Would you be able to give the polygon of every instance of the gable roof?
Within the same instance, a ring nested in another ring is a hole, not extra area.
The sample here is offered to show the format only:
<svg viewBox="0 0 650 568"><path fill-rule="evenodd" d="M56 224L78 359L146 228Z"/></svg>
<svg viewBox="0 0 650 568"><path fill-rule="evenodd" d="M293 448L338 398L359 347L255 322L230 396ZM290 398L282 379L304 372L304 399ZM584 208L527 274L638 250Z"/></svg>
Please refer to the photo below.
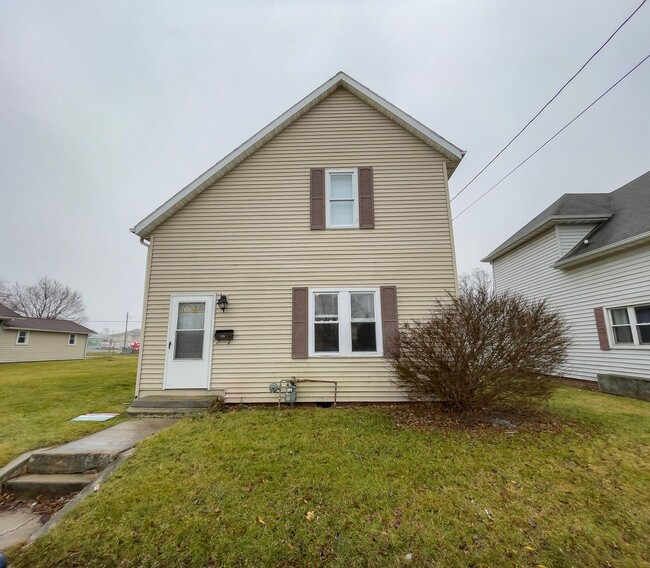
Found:
<svg viewBox="0 0 650 568"><path fill-rule="evenodd" d="M634 244L641 239L650 238L650 172L648 172L611 193L566 194L561 197L483 259L486 262L491 262L557 224L598 224L585 240L581 241L554 265L558 267L563 267L580 262L627 244Z"/></svg>
<svg viewBox="0 0 650 568"><path fill-rule="evenodd" d="M465 152L343 72L339 72L214 165L133 227L130 231L141 237L148 237L153 230L203 191L229 172L269 141L338 89L343 88L439 152L449 160L448 172L450 176L464 156Z"/></svg>
<svg viewBox="0 0 650 568"><path fill-rule="evenodd" d="M20 319L13 319L8 321L3 324L6 329L42 331L87 334L95 333L94 331L82 325L70 320L63 320L39 318L24 318Z"/></svg>
<svg viewBox="0 0 650 568"><path fill-rule="evenodd" d="M22 316L0 303L0 319L4 320L5 319L17 318L21 318Z"/></svg>

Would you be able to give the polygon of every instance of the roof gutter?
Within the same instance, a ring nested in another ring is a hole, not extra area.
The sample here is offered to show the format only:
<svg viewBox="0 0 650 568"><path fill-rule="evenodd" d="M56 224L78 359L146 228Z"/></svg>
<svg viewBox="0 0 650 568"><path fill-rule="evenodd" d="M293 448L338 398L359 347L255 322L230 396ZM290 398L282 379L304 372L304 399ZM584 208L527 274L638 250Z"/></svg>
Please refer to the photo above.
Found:
<svg viewBox="0 0 650 568"><path fill-rule="evenodd" d="M39 328L17 327L12 326L5 323L4 328L9 330L24 331L44 332L51 333L75 334L78 335L90 335L97 332L92 330L84 331L59 330Z"/></svg>

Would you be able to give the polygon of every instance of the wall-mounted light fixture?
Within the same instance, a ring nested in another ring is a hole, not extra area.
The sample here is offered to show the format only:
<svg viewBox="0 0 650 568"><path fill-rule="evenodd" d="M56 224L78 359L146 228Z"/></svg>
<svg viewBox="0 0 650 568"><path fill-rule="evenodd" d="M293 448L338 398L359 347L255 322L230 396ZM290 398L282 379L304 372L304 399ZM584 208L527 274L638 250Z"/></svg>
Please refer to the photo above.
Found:
<svg viewBox="0 0 650 568"><path fill-rule="evenodd" d="M224 313L228 303L228 301L227 296L222 294L218 299L217 301L217 305Z"/></svg>

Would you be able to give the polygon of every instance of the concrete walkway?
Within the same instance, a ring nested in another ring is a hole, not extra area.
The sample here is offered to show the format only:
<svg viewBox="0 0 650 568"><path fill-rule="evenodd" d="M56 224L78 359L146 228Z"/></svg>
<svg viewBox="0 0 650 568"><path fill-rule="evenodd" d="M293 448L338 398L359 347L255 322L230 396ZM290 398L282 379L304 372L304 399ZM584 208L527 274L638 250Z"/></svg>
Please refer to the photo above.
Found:
<svg viewBox="0 0 650 568"><path fill-rule="evenodd" d="M29 460L48 468L52 468L67 458L70 463L82 463L98 455L110 458L104 463L107 465L121 454L132 448L138 443L163 429L172 425L177 420L164 418L129 420L78 440L58 447L26 454ZM12 510L0 512L0 551L26 541L41 528L41 516L32 512L28 506Z"/></svg>
<svg viewBox="0 0 650 568"><path fill-rule="evenodd" d="M51 448L37 453L41 455L83 454L96 453L116 455L133 447L139 442L149 437L159 431L173 424L177 420L169 419L150 418L126 421L86 437L55 448Z"/></svg>

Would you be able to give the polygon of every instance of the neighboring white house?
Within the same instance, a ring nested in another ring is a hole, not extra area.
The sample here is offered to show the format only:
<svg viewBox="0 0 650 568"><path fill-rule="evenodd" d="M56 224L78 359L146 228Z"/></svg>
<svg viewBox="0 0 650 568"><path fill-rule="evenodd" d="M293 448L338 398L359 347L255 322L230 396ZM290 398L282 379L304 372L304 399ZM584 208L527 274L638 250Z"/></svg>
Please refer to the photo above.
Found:
<svg viewBox="0 0 650 568"><path fill-rule="evenodd" d="M332 381L337 381L338 401L392 401L406 398L394 383L383 350L401 322L427 316L436 300L457 289L447 180L464 156L461 150L345 74L339 73L267 126L136 225L132 231L149 244L142 330L142 346L136 391L138 398L163 394L176 397L206 393L223 393L227 402L276 402L277 395L269 391L269 384L288 379L319 381L301 384L298 401L332 401Z"/></svg>
<svg viewBox="0 0 650 568"><path fill-rule="evenodd" d="M0 363L83 359L85 355L87 338L93 331L73 321L52 319L23 317L0 304Z"/></svg>
<svg viewBox="0 0 650 568"><path fill-rule="evenodd" d="M550 305L559 310L571 326L572 343L563 375L572 378L596 380L598 374L611 374L650 379L650 171L613 192L594 194L565 194L482 260L492 263L496 291L512 290L534 299L547 298Z"/></svg>

